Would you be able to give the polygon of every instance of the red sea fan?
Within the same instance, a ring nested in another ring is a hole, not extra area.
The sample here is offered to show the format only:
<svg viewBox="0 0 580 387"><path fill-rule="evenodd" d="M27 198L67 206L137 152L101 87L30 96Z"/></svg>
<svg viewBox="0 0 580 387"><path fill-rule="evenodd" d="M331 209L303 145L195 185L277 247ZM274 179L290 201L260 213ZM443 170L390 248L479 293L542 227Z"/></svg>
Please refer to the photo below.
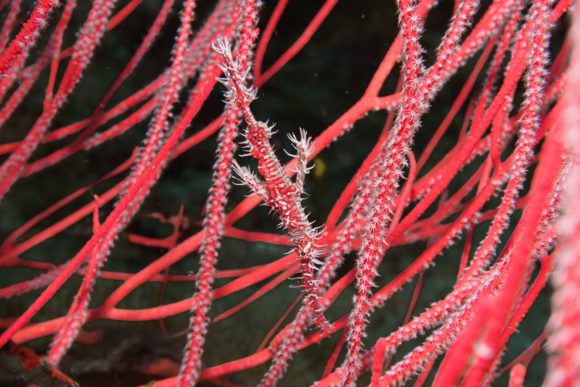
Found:
<svg viewBox="0 0 580 387"><path fill-rule="evenodd" d="M493 384L509 369L509 386L524 385L527 368L547 337L548 367L545 386L572 386L580 380L580 304L576 295L580 289L580 213L572 201L580 188L580 115L580 16L570 0L500 1L457 0L451 5L428 0L397 0L398 32L358 99L315 137L303 128L288 137L294 150L286 155L276 149L280 137L258 107L261 87L295 60L337 8L338 0L326 0L295 41L264 71L265 55L291 3L279 0L270 12L257 0L218 0L200 21L197 0L162 0L140 44L88 116L61 128L55 125L80 92L101 43L144 5L139 1L95 0L84 5L74 0L38 0L22 15L26 2L0 0L1 23L0 45L0 126L13 122L24 105L33 104L39 92L41 112L17 140L0 145L0 200L11 198L32 175L47 174L85 152L111 144L149 119L142 144L132 146L132 155L107 174L53 202L42 203L46 209L11 231L0 248L0 264L5 269L35 269L35 275L9 281L0 291L4 303L26 297L26 306L2 318L1 348L49 336L52 344L40 362L55 371L76 343L96 344L85 326L92 321L159 321L159 328L166 333L165 318L190 314L181 364L157 363L137 370L157 377L155 385L191 386L203 380L229 384L236 374L262 369L245 382L269 387L283 382L293 358L302 357L313 344L334 346L323 359L306 358L321 370L308 382L318 386L401 385L405 383L472 386ZM163 239L128 232L174 160L218 134L211 183L198 232L188 228L183 206L174 218L155 213L150 217L171 225L174 233ZM368 115L387 114L382 133L327 214L310 210L310 174L318 157ZM234 320L249 304L261 305L266 294L287 283L299 287L299 295L267 331L259 348L242 346L233 356L211 347L208 335L220 320ZM527 349L504 365L510 341L551 278L554 290L551 316L545 330ZM35 260L26 256L36 246L58 241L59 234L92 215L91 233L68 260ZM148 55L161 35L173 27L175 38L166 68L111 107L128 80L146 69ZM108 270L108 257L128 234L128 242L165 251L135 272ZM254 244L288 247L289 252L264 264L229 262L221 246L229 238ZM446 294L415 314L427 282L449 274L431 266L442 260L457 262L459 270ZM392 322L391 303L413 279L418 278L403 322L375 327L370 319L379 315ZM161 283L160 305L128 307L136 290ZM242 226L260 204L265 206L282 231ZM441 38L428 27L429 16L444 6L452 13ZM394 248L416 246L412 260L395 271L389 263ZM192 130L215 105L214 94L224 94L223 113L201 129ZM59 299L67 308L57 316L33 320L40 311ZM168 270L195 252L200 261L177 275ZM116 285L93 306L96 283L112 280ZM215 317L216 300L235 295L238 302ZM436 110L450 108L440 125L430 134L422 125L437 119ZM166 303L163 296L169 285L184 283L178 299ZM449 105L442 99L457 77L464 83ZM66 296L72 277L82 278L74 299ZM249 196L232 205L238 190L233 183L249 188ZM68 48L69 34L80 17L85 17ZM207 361L207 352L220 352L222 362ZM453 144L445 154L435 151L444 140ZM465 116L458 130L449 130L459 113ZM390 83L398 83L395 92L384 94ZM91 4L85 16L78 9Z"/></svg>

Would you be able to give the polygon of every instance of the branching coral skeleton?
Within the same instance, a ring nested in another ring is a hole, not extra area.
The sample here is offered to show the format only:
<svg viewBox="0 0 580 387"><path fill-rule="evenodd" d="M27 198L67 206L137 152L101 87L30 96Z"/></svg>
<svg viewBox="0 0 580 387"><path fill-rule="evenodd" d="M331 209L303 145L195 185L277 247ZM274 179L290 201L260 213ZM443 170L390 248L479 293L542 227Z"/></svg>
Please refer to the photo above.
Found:
<svg viewBox="0 0 580 387"><path fill-rule="evenodd" d="M269 387L291 377L292 358L307 356L305 349L319 343L329 355L311 383L317 386L355 386L370 376L371 386L402 385L412 380L437 386L488 386L509 370L510 386L525 386L528 366L546 339L549 358L545 387L571 386L580 379L580 304L577 296L580 285L580 212L573 201L580 188L580 9L571 0L501 1L456 0L452 6L429 0L397 0L398 31L359 98L326 128L299 129L288 136L292 151L277 153L275 126L258 120L265 113L254 104L264 84L302 55L322 27L331 22L338 0L325 0L294 42L266 69L265 55L292 1L278 0L270 16L258 0L218 0L204 21L196 20L197 0L163 0L141 43L86 118L55 129L55 124L74 93L86 92L87 73L102 43L139 9L141 1L92 0L80 27L74 27L80 1L37 0L23 16L24 1L0 2L0 119L0 126L13 125L22 107L34 102L35 93L40 93L38 114L16 141L0 144L0 198L3 206L22 189L21 182L34 175L47 175L82 152L104 148L145 122L148 130L126 160L96 181L76 188L12 231L0 245L0 267L34 269L35 275L0 287L2 303L27 295L33 300L19 314L1 319L0 347L53 336L43 360L58 368L91 320L153 321L190 313L181 366L174 376L154 381L157 386L186 386L239 373L268 364L263 376L248 383ZM172 161L214 136L218 134L212 177L199 232L180 228L189 208L181 206L171 236L159 239L127 231ZM349 131L365 136L355 124L376 111L388 115L380 136L325 218L313 219L308 189L318 181L310 176L316 158ZM220 350L209 347L207 336L220 320L237 318L243 309L257 306L274 289L292 286L299 295L281 309L277 323L264 333L259 348L239 348L246 355L211 364L203 355ZM179 10L174 44L165 69L112 106L129 77L141 70L159 35L170 28L171 12ZM550 284L554 290L551 315L544 331L519 357L507 359L505 353L522 322ZM227 238L286 247L287 253L266 263L225 269L228 258L220 249ZM60 239L64 231L92 216L93 228L79 250L53 262L30 259L29 250ZM164 251L134 274L111 271L106 260L121 259L114 253L117 240L128 235L129 242ZM120 306L148 284L176 282L190 289L180 300L132 309ZM441 270L433 265L444 260L457 262L456 280L441 298L418 310L430 281L426 273L437 275ZM391 331L372 322L377 315L393 321L390 308L394 295L419 278L403 322ZM74 276L81 277L81 285L58 318L32 320ZM432 33L425 26L433 7L448 7L452 13L439 45L431 51L421 46ZM440 96L458 79L463 83L445 118L431 134L421 127L439 106L448 107ZM260 205L267 207L282 231L243 228L237 224ZM387 269L393 247L421 246L421 250L399 271L380 276ZM203 128L194 131L202 109L215 103L209 95L222 92L225 86L223 113ZM169 271L173 265L198 251L199 268L178 274ZM99 305L93 305L93 287L104 279L115 284ZM216 302L234 294L242 301L214 315ZM568 37L559 45L561 20L571 15ZM384 95L389 79L399 76L397 90ZM230 202L239 189L248 196L237 203ZM436 151L444 141L452 145L443 156ZM424 150L414 144L417 138L427 139ZM403 353L403 344L413 340L415 346ZM453 131L458 116L464 123ZM260 33L260 16L266 25Z"/></svg>

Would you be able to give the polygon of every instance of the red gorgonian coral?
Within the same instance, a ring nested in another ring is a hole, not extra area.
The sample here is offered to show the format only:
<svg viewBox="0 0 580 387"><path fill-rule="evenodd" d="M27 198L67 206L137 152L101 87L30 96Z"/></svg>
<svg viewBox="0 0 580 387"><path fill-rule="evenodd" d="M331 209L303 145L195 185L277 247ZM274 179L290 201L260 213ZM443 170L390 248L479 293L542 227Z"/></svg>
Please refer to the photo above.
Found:
<svg viewBox="0 0 580 387"><path fill-rule="evenodd" d="M69 37L81 5L75 0L37 0L22 17L23 1L0 1L3 18L0 34L0 127L13 122L23 106L40 94L40 114L11 141L1 144L0 199L5 203L32 175L47 174L85 152L105 147L148 120L142 145L133 145L131 157L98 180L69 192L6 236L0 248L0 263L4 269L33 269L0 289L3 304L26 296L26 307L1 319L0 348L49 336L52 342L39 362L56 370L76 341L91 342L86 324L92 321L159 321L188 313L190 320L180 367L157 367L155 385L189 386L204 380L227 383L221 378L269 364L251 383L270 387L283 380L292 361L316 343L330 345L322 372L308 383L323 386L430 384L472 386L489 385L509 370L509 386L523 386L528 365L546 340L549 357L544 386L572 386L580 380L580 214L573 198L580 192L580 12L571 0L501 1L456 0L438 6L434 0L397 0L398 31L357 101L312 139L308 130L295 128L288 137L293 149L285 155L275 149L281 137L255 106L262 86L306 48L339 1L325 0L299 37L264 71L264 58L290 1L279 0L261 24L262 4L256 0L222 0L211 2L205 22L196 21L197 0L158 1L156 15L128 62L101 96L89 116L59 128L56 121L83 83L101 43L140 8L142 1L93 0L74 37ZM171 236L160 239L126 231L174 159L210 140L217 133L213 172L199 231L187 233L183 205L175 218L153 213L153 218L174 227ZM368 115L386 115L381 134L324 218L314 218L307 193L314 160ZM222 353L221 363L204 361L212 326L261 300L273 289L289 282L300 292L268 330L259 348L240 347L241 358ZM507 345L551 278L553 287L552 312L544 331L522 354L503 364ZM126 96L126 81L148 65L144 61L178 9L177 29L166 69ZM26 256L36 246L57 241L60 233L89 218L92 223L91 233L70 259L38 260ZM288 252L265 263L247 262L233 268L221 252L222 243L229 238L251 243L286 247ZM130 243L164 250L136 272L104 270L118 240L127 238ZM416 313L426 273L441 274L433 265L442 260L457 262L458 270L445 294ZM171 283L185 283L179 299L152 306L128 307L132 292L159 283L162 291ZM391 319L389 303L416 278L404 319L392 326L371 327L373 315ZM240 226L261 203L278 222L281 232ZM411 260L395 272L384 269L394 247L416 246ZM426 27L426 20L440 6L452 11L441 38ZM201 129L194 129L203 112L216 104L211 95L225 95L222 114ZM68 310L42 320L32 320L48 303L61 299ZM237 295L237 303L216 316L212 310L216 300ZM93 306L96 283L110 279L115 286ZM196 262L183 273L169 273L170 268L195 253ZM434 132L427 132L422 124L438 119L434 109L447 109L446 115ZM73 277L82 279L73 299L62 293ZM453 77L462 78L459 93L447 90ZM435 151L444 140L453 142L444 154ZM250 196L230 206L238 190ZM454 133L450 128L461 114L464 122ZM454 95L449 107L440 97L445 92ZM435 49L424 49L432 39L439 39ZM427 139L424 147L416 147L417 138ZM396 89L386 94L394 78Z"/></svg>

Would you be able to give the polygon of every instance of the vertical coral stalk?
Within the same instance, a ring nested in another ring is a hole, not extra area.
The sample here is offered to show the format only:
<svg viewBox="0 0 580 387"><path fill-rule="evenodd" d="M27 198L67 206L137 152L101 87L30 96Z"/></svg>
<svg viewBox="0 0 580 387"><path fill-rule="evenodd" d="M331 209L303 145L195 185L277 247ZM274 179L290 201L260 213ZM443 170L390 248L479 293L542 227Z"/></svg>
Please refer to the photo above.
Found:
<svg viewBox="0 0 580 387"><path fill-rule="evenodd" d="M54 366L57 366L72 344L78 335L87 318L88 308L91 298L93 288L99 271L99 267L102 262L102 257L99 256L99 252L95 251L90 255L86 269L86 273L84 277L80 288L70 308L65 321L63 325L53 339L49 352L47 356L47 361ZM95 196L95 208L93 212L93 232L97 231L100 225L99 216L99 208L98 197Z"/></svg>
<svg viewBox="0 0 580 387"><path fill-rule="evenodd" d="M580 300L578 296L580 289L580 208L576 201L580 194L580 33L580 8L577 4L572 13L572 23L570 33L572 48L566 88L563 97L564 106L558 131L561 135L563 144L571 153L571 168L569 178L565 185L563 208L564 215L559 224L558 229L562 243L555 253L555 268L552 279L554 290L552 298L552 315L549 322L548 348L550 352L547 377L544 382L546 387L570 386L580 381Z"/></svg>
<svg viewBox="0 0 580 387"><path fill-rule="evenodd" d="M31 304L29 308L14 321L0 336L0 347L4 346L20 328L24 326L53 296L96 248L106 256L118 235L135 214L150 190L159 178L181 137L208 97L216 82L216 78L221 73L216 65L209 62L200 75L200 79L191 92L192 97L188 102L182 115L178 120L169 136L151 162L126 190L113 210L103 222L101 226L93 236L63 268L40 296ZM223 33L229 37L233 34L234 22L234 17Z"/></svg>
<svg viewBox="0 0 580 387"><path fill-rule="evenodd" d="M400 13L399 20L403 42L403 85L401 93L401 105L393 128L388 141L387 152L383 159L381 168L382 176L378 180L376 190L376 201L373 203L359 254L357 265L357 292L354 299L354 305L349 318L349 328L347 356L342 367L348 385L352 385L361 366L360 357L365 332L367 315L370 306L368 299L376 275L378 264L386 249L384 243L394 206L394 200L411 141L420 124L419 112L424 110L421 85L423 66L419 41L423 28L414 1L402 0L399 3Z"/></svg>
<svg viewBox="0 0 580 387"><path fill-rule="evenodd" d="M513 307L521 295L524 279L534 256L532 253L530 239L534 237L542 212L542 207L539 203L545 202L544 195L548 194L550 189L542 191L533 186L532 203L524 212L522 219L513 236L517 247L510 258L509 268L505 283L496 299L499 305L481 343L481 348L486 348L479 355L466 378L465 385L473 385L482 379L503 348L500 338L503 327ZM534 133L540 128L541 114L547 78L549 31L551 24L549 20L549 1L542 0L534 3L530 11L531 35L531 53L525 80L526 88L522 112L520 134L520 141L533 146ZM517 161L525 166L526 155L519 155ZM551 176L540 183L534 182L538 185L551 184ZM560 164L554 162L554 167ZM529 148L528 153L533 152ZM536 179L542 178L536 175Z"/></svg>
<svg viewBox="0 0 580 387"><path fill-rule="evenodd" d="M15 22L20 11L22 0L11 0L10 3L10 8L4 20L0 34L0 50L3 50L8 42Z"/></svg>
<svg viewBox="0 0 580 387"><path fill-rule="evenodd" d="M48 358L52 364L58 364L78 334L87 317L87 311L95 281L98 273L105 261L110 249L110 244L104 243L96 246L91 253L86 273L75 300L72 305L63 326L53 342ZM186 46L189 41L189 37L191 33L191 26L195 1L190 1L185 5L181 21L181 30L177 40L175 54L174 66L178 67L179 75L184 71L181 67ZM164 91L167 93L178 93L169 87ZM170 87L173 79L178 77L170 77Z"/></svg>
<svg viewBox="0 0 580 387"><path fill-rule="evenodd" d="M86 128L76 141L79 145L98 127L102 115L108 103L115 93L128 77L130 76L140 63L145 55L149 50L159 35L169 16L176 0L164 0L162 6L142 42L121 73L115 80L100 100L91 118L92 121L90 126Z"/></svg>
<svg viewBox="0 0 580 387"><path fill-rule="evenodd" d="M203 227L205 236L200 248L200 268L197 275L195 294L187 341L178 379L178 385L183 386L194 385L199 378L204 344L209 322L208 314L213 300L213 283L215 279L216 265L218 259L219 249L224 232L227 197L229 192L233 161L236 149L235 140L237 136L242 114L241 109L234 103L229 101L223 115L223 124L219 134L212 183L206 205ZM251 67L254 45L258 35L257 25L259 4L254 0L247 0L237 4L244 9L236 54L236 59L241 71L247 72Z"/></svg>
<svg viewBox="0 0 580 387"><path fill-rule="evenodd" d="M184 84L185 79L184 75L186 52L192 32L192 24L195 16L196 0L186 0L183 4L183 9L180 16L180 23L172 55L171 65L167 74L161 96L161 101L151 124L149 127L145 143L140 152L138 161L133 169L131 180L140 174L147 166L161 146L169 129L174 105Z"/></svg>
<svg viewBox="0 0 580 387"><path fill-rule="evenodd" d="M30 50L35 43L41 32L47 24L49 16L54 9L59 5L60 0L39 0L29 17L13 40L9 44L7 48L0 53L0 76L7 77L13 77L20 66L22 66Z"/></svg>
<svg viewBox="0 0 580 387"><path fill-rule="evenodd" d="M68 26L74 10L76 6L76 0L68 0L62 12L58 23L48 43L40 57L35 64L26 69L18 75L23 79L18 87L6 102L0 111L0 128L24 99L44 69L50 61L58 61L64 33ZM12 84L11 79L6 82L0 82L0 101L6 92Z"/></svg>
<svg viewBox="0 0 580 387"><path fill-rule="evenodd" d="M52 121L57 113L80 80L84 71L88 65L98 44L105 33L106 26L116 0L95 0L88 17L74 46L71 60L67 68L57 92L49 105L44 110L24 139L6 161L0 167L0 201L21 175L25 164L44 137ZM55 5L57 1L51 0L51 7ZM9 47L3 55L7 55ZM43 15L48 11L43 10Z"/></svg>

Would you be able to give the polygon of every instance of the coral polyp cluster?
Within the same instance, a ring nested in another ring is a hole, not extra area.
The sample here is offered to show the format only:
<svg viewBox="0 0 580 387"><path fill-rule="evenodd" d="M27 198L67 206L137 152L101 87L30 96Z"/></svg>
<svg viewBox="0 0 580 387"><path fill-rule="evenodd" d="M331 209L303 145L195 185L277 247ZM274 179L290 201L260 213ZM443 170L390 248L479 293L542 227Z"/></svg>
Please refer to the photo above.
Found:
<svg viewBox="0 0 580 387"><path fill-rule="evenodd" d="M231 384L240 374L246 383L263 386L294 385L288 370L298 358L315 368L318 376L301 382L317 386L394 385L487 386L508 374L510 387L524 385L528 366L544 345L548 356L544 386L572 386L580 380L580 303L576 295L580 287L580 213L573 201L580 188L580 11L570 0L500 1L459 0L441 5L432 0L397 0L398 32L367 79L361 95L326 128L278 128L260 103L276 93L261 93L271 79L292 65L339 8L338 0L321 1L315 14L296 39L264 70L265 58L291 3L287 0L265 5L256 0L220 0L204 6L193 0L156 2L155 16L122 68L107 86L89 116L58 127L83 93L92 93L90 71L101 46L148 2L99 0L81 4L74 0L37 0L25 14L23 1L0 1L3 17L0 34L0 126L16 125L20 130L0 146L0 205L19 212L15 199L30 178L51 174L89 152L104 152L130 133L141 136L126 159L94 182L70 189L55 202L37 198L45 209L10 231L0 247L0 265L6 270L26 269L24 276L4 282L0 295L6 305L23 300L16 313L1 317L0 347L9 348L42 338L50 338L38 362L51 369L60 369L76 346L94 345L104 337L91 335L93 322L155 322L167 334L166 320L181 316L182 357L172 363L140 369L161 386L190 386L202 381ZM175 217L144 211L178 158L209 143L216 145L204 207L180 209ZM382 129L353 175L346 176L338 198L325 193L330 211L316 209L308 191L327 192L319 180L326 163L340 169L340 157L330 152L343 137L369 137L358 128L367 116L382 117ZM264 338L257 348L240 343L234 355L212 346L211 331L223 320L235 321L249 307L271 314L263 299L280 287L292 293L294 299L280 298L275 323L259 334ZM550 320L527 349L515 356L505 355L529 311L553 287ZM62 233L84 222L91 225L74 254L37 259L29 252L42 245L58 245ZM126 242L155 251L155 257L132 272L115 269L114 263L124 258L118 245ZM248 246L272 246L277 256L265 262L249 247L246 262L229 258L223 248L232 238ZM146 60L165 32L174 37L165 68L152 76ZM169 237L159 238L134 231L134 224L146 216L173 228ZM452 279L442 296L425 305L419 301L436 276ZM429 29L430 15L442 7L451 13L442 36ZM154 286L161 287L158 305L133 303L139 291ZM18 125L25 106L39 107L29 127ZM410 291L402 320L393 313L396 298ZM326 349L324 361L307 353L315 344ZM40 312L59 300L58 314L48 317ZM165 300L165 291L179 283L179 297ZM435 264L454 261L456 272L450 274ZM412 256L394 268L395 251ZM113 283L103 295L94 290L103 280ZM133 78L150 79L128 93ZM187 214L200 213L200 221L192 228ZM235 298L234 306L222 306L220 299ZM289 105L287 110L299 116L301 107ZM292 147L284 153L276 147L285 142ZM388 327L372 320L381 315Z"/></svg>

